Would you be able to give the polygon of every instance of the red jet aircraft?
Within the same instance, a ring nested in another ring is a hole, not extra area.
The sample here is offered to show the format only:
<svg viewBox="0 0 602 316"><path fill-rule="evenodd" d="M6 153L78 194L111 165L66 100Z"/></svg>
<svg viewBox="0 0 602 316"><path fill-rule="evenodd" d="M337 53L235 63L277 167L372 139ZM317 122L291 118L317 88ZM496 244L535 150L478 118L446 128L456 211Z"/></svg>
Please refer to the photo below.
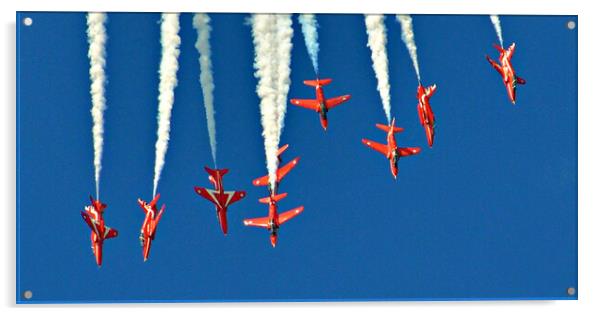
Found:
<svg viewBox="0 0 602 316"><path fill-rule="evenodd" d="M276 193L280 182L297 164L301 157L297 157L282 167L278 168L276 174L276 186L273 191ZM272 189L269 183L269 175L264 176L253 180L253 185L258 186L268 186L268 189L271 195L272 193ZM288 147L288 143L279 149L277 154L279 163L282 161L281 156Z"/></svg>
<svg viewBox="0 0 602 316"><path fill-rule="evenodd" d="M376 124L376 127L386 132L387 132L387 145L378 143L367 139L362 139L362 142L369 147L379 152L384 155L389 159L391 172L394 178L396 179L398 172L398 168L397 164L400 157L403 157L418 154L422 150L418 147L401 148L397 146L396 140L394 134L403 131L403 128L395 126L395 119L393 119L390 126L381 124Z"/></svg>
<svg viewBox="0 0 602 316"><path fill-rule="evenodd" d="M226 235L228 231L227 216L227 209L231 204L240 200L246 196L246 191L224 191L222 179L223 176L228 173L229 169L216 169L216 170L205 167L206 172L209 174L208 179L214 186L214 190L198 187L194 187L196 193L213 203L215 206L218 220L224 235Z"/></svg>
<svg viewBox="0 0 602 316"><path fill-rule="evenodd" d="M275 196L273 195L260 199L258 201L265 204L269 204L269 213L267 217L249 219L245 219L243 223L247 226L253 226L266 228L270 233L270 240L273 247L276 246L278 235L278 230L281 225L298 215L304 210L304 206L300 206L283 213L279 214L277 210L277 202L286 197L288 193L283 193Z"/></svg>
<svg viewBox="0 0 602 316"><path fill-rule="evenodd" d="M419 102L417 106L417 110L419 118L421 124L425 130L429 147L432 147L434 141L435 129L435 119L429 100L436 90L436 85L433 85L426 88L420 84L419 84L417 92L417 98Z"/></svg>
<svg viewBox="0 0 602 316"><path fill-rule="evenodd" d="M303 81L304 84L310 86L315 87L316 91L316 99L291 99L290 102L294 105L316 111L320 114L320 121L324 130L326 130L328 125L327 112L331 109L344 102L348 101L351 97L351 95L346 95L328 99L325 98L322 87L331 83L333 79L317 79L315 80L307 80Z"/></svg>
<svg viewBox="0 0 602 316"><path fill-rule="evenodd" d="M500 65L493 60L486 54L486 58L493 68L499 72L502 77L504 84L506 87L508 95L512 103L515 104L516 100L516 85L519 84L523 85L527 82L525 80L517 76L511 63L512 56L515 50L515 43L512 43L506 51L498 45L494 44L494 46L500 53L499 59Z"/></svg>
<svg viewBox="0 0 602 316"><path fill-rule="evenodd" d="M157 202L160 197L160 194L157 194L151 202L147 203L139 198L138 201L139 205L146 214L145 219L142 225L140 234L139 238L143 251L143 255L144 261L147 261L149 256L152 241L154 240L156 234L156 230L165 208L165 205L162 206L159 212L157 212Z"/></svg>
<svg viewBox="0 0 602 316"><path fill-rule="evenodd" d="M82 217L91 230L91 242L93 253L95 256L97 265L102 266L102 249L104 240L117 237L118 231L105 225L103 215L105 209L107 205L98 200L94 200L90 195L91 205L85 207L85 211L80 212Z"/></svg>

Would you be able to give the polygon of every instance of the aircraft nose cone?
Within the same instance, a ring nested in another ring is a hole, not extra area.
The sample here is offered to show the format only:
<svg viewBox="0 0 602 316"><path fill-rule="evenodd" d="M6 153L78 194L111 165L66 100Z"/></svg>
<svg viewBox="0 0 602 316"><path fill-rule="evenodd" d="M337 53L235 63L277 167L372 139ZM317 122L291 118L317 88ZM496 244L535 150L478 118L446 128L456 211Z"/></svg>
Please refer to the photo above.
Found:
<svg viewBox="0 0 602 316"><path fill-rule="evenodd" d="M321 117L320 120L322 126L324 130L325 131L326 131L328 126L328 122L327 119L325 119Z"/></svg>
<svg viewBox="0 0 602 316"><path fill-rule="evenodd" d="M430 127L429 125L425 125L425 130L428 144L431 149L434 141L434 127ZM417 153L421 150L418 148L417 148L419 150L415 153Z"/></svg>
<svg viewBox="0 0 602 316"><path fill-rule="evenodd" d="M226 215L224 210L224 213L218 213L218 218L221 229L225 237L228 233L228 225Z"/></svg>
<svg viewBox="0 0 602 316"><path fill-rule="evenodd" d="M277 236L275 235L271 235L270 238L271 243L274 248L275 248L277 241Z"/></svg>
<svg viewBox="0 0 602 316"><path fill-rule="evenodd" d="M93 248L93 252L95 256L96 262L99 268L102 264L102 259L103 261L101 245L95 244Z"/></svg>

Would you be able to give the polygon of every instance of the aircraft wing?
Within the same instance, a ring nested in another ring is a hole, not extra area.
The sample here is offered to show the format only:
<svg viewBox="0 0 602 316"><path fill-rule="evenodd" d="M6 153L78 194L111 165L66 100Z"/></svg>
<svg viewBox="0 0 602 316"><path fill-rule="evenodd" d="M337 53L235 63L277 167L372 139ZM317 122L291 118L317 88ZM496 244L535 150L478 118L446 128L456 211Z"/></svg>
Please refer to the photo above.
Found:
<svg viewBox="0 0 602 316"><path fill-rule="evenodd" d="M204 188L200 187L195 187L195 192L198 194L211 202L216 205L220 205L216 195L218 192L214 190Z"/></svg>
<svg viewBox="0 0 602 316"><path fill-rule="evenodd" d="M290 102L294 105L305 108L310 109L315 111L319 111L319 104L317 100L311 99L291 99Z"/></svg>
<svg viewBox="0 0 602 316"><path fill-rule="evenodd" d="M268 217L261 217L263 218L245 219L243 222L245 226L253 226L267 228L269 219Z"/></svg>
<svg viewBox="0 0 602 316"><path fill-rule="evenodd" d="M397 151L398 155L402 157L407 156L414 155L419 153L421 149L418 147L410 147L406 148L397 148Z"/></svg>
<svg viewBox="0 0 602 316"><path fill-rule="evenodd" d="M116 230L112 228L107 226L105 232L105 234L104 239L108 239L112 238L117 237L118 233L117 230Z"/></svg>
<svg viewBox="0 0 602 316"><path fill-rule="evenodd" d="M284 166L278 169L277 172L276 179L277 177L277 182L279 182L295 167L298 162L300 158L299 156L288 163ZM269 175L265 175L265 176L253 180L253 184L256 186L268 186L269 184Z"/></svg>
<svg viewBox="0 0 602 316"><path fill-rule="evenodd" d="M385 145L380 143L365 139L361 139L364 144L378 152L379 152L384 155L387 156L388 152L388 147Z"/></svg>
<svg viewBox="0 0 602 316"><path fill-rule="evenodd" d="M510 59L512 58L515 50L515 43L514 43L509 46L507 52L509 60Z"/></svg>
<svg viewBox="0 0 602 316"><path fill-rule="evenodd" d="M282 167L277 170L277 181L279 182L296 166L300 158L301 157L297 157Z"/></svg>
<svg viewBox="0 0 602 316"><path fill-rule="evenodd" d="M270 176L266 175L265 176L258 178L254 180L253 181L253 185L258 186L267 186L269 181L269 177Z"/></svg>
<svg viewBox="0 0 602 316"><path fill-rule="evenodd" d="M304 210L304 206L299 206L299 207L292 209L279 215L279 224L283 224L288 221L300 214Z"/></svg>
<svg viewBox="0 0 602 316"><path fill-rule="evenodd" d="M327 109L331 109L347 101L351 98L351 95L343 95L345 96L334 97L336 98L331 98L326 100L326 105Z"/></svg>
<svg viewBox="0 0 602 316"><path fill-rule="evenodd" d="M90 217L87 213L82 211L81 214L82 217L91 230L97 234L98 236L99 229L98 225L95 220Z"/></svg>
<svg viewBox="0 0 602 316"><path fill-rule="evenodd" d="M228 197L226 203L226 207L240 200L246 196L246 192L244 191L228 191L224 192Z"/></svg>
<svg viewBox="0 0 602 316"><path fill-rule="evenodd" d="M502 75L503 75L503 70L502 72L501 66L494 61L488 56L486 56L487 61L492 65L492 67Z"/></svg>

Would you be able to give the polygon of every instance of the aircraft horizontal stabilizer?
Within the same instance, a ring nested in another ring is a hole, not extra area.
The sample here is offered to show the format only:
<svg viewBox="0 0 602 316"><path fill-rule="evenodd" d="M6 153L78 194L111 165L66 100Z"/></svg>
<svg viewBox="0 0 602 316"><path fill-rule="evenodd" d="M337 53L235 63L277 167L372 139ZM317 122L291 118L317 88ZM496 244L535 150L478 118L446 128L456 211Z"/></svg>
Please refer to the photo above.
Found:
<svg viewBox="0 0 602 316"><path fill-rule="evenodd" d="M328 78L327 79L309 80L307 80L303 81L304 84L308 86L317 87L318 85L323 86L330 84L332 81L332 79Z"/></svg>
<svg viewBox="0 0 602 316"><path fill-rule="evenodd" d="M283 193L273 196L266 197L259 199L260 204L261 203L268 204L270 203L270 198L275 202L277 202L281 200L287 196L287 193Z"/></svg>

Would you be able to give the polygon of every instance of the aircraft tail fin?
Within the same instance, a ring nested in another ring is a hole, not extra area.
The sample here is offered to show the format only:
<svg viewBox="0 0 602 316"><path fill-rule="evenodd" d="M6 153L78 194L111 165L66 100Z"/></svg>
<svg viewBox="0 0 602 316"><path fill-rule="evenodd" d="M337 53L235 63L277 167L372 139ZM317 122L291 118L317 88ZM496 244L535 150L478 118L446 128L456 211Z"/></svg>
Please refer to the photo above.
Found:
<svg viewBox="0 0 602 316"><path fill-rule="evenodd" d="M274 196L270 196L259 199L259 201L260 203L269 204L271 200L275 202L277 202L281 200L287 196L287 193L282 193Z"/></svg>
<svg viewBox="0 0 602 316"><path fill-rule="evenodd" d="M519 84L523 85L526 84L526 80L525 80L522 78L517 76L516 78L516 82Z"/></svg>
<svg viewBox="0 0 602 316"><path fill-rule="evenodd" d="M504 53L505 51L502 47L497 44L493 44L493 47L501 53Z"/></svg>
<svg viewBox="0 0 602 316"><path fill-rule="evenodd" d="M308 80L303 81L304 84L308 86L317 87L318 85L323 86L325 86L331 83L332 81L332 79L328 78L326 79Z"/></svg>
<svg viewBox="0 0 602 316"><path fill-rule="evenodd" d="M91 195L89 196L91 203L91 205L98 211L102 212L102 211L108 206L100 201L101 200L95 200Z"/></svg>
<svg viewBox="0 0 602 316"><path fill-rule="evenodd" d="M219 177L218 174L222 176L228 173L229 169L212 169L208 167L205 166L204 168L208 174L215 178Z"/></svg>
<svg viewBox="0 0 602 316"><path fill-rule="evenodd" d="M146 213L146 211L144 207L144 203L146 202L141 199L139 197L137 201L141 209Z"/></svg>
<svg viewBox="0 0 602 316"><path fill-rule="evenodd" d="M160 197L160 193L157 193L155 197L153 199L149 204L150 206L154 208L156 207L156 203L157 203Z"/></svg>

